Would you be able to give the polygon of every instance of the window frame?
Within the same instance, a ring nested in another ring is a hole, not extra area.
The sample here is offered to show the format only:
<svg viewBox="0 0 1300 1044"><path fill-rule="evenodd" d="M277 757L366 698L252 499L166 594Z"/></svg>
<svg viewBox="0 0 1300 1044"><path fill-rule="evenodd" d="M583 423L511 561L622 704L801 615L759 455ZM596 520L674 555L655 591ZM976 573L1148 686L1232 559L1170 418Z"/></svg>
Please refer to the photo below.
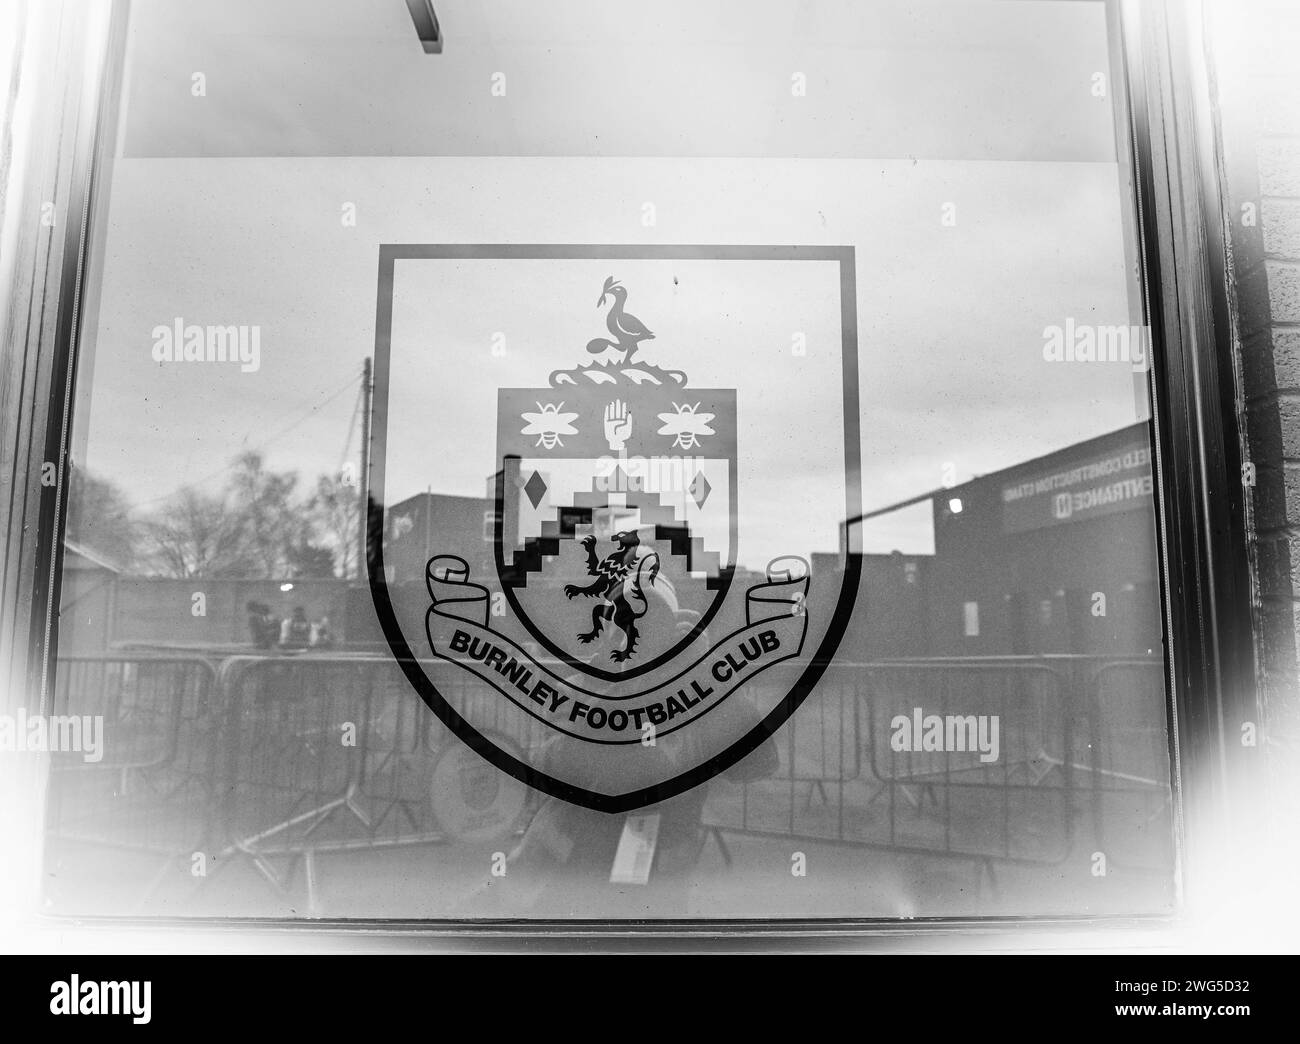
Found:
<svg viewBox="0 0 1300 1044"><path fill-rule="evenodd" d="M1149 379L1159 541L1176 860L1174 874L1183 891L1196 885L1197 854L1223 845L1236 786L1258 784L1258 773L1234 738L1237 721L1258 720L1240 433L1228 298L1229 272L1213 140L1200 2L1173 0L1096 0L1106 5L1113 77L1127 85L1113 97L1129 101L1119 126L1129 132L1118 159L1131 176L1144 315L1154 347ZM115 0L101 39L83 41L87 51L101 50L100 65L66 61L52 75L67 74L82 105L47 114L64 129L60 151L68 165L61 252L26 251L17 261L57 304L57 318L8 349L42 365L20 388L32 446L27 462L57 461L58 485L34 498L13 483L6 492L8 572L21 580L4 602L13 647L0 649L0 668L21 681L15 699L47 709L47 681L57 649L57 598L62 576L62 526L67 504L66 475L80 335L94 324L113 158L126 68L129 0ZM642 926L537 922L519 930L486 932L471 922L383 922L396 939L413 931L462 946L504 947L545 929L579 947L623 945L631 931L661 946L697 946L720 928L759 948L774 941L816 940L817 945L861 945L867 934L894 946L917 931L946 933L974 926L1049 932L1063 927L1062 919L997 918L900 924L881 921L700 921ZM184 922L189 929L229 925L223 918L197 918ZM294 929L338 929L343 922L294 921ZM156 918L114 918L114 922L158 927ZM1116 923L1108 919L1071 919L1090 928ZM1146 927L1167 925L1170 918L1151 918ZM6 425L0 439L16 438Z"/></svg>

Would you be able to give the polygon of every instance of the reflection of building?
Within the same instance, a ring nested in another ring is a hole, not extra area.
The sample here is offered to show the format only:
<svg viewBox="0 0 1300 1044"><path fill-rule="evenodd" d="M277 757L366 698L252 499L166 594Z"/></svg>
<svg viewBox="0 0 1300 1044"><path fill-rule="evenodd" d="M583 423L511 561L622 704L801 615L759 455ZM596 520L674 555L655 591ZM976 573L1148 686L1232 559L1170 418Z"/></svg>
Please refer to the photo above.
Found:
<svg viewBox="0 0 1300 1044"><path fill-rule="evenodd" d="M819 605L818 592L836 588L830 581L848 547L860 547L873 519L928 501L934 532L934 554L870 553L860 555L862 577L850 627L839 649L840 658L860 661L899 657L1070 653L1141 654L1160 648L1160 618L1148 426L1139 424L865 515L842 530L842 550L812 555L810 607ZM424 601L424 565L433 554L455 554L465 559L475 580L495 590L498 582L493 552L494 478L484 499L424 493L392 506L386 513L385 565L394 590L409 588L410 597ZM375 627L368 592L362 592L347 631L350 640ZM724 610L713 629L739 624ZM738 572L734 583L759 582Z"/></svg>
<svg viewBox="0 0 1300 1044"><path fill-rule="evenodd" d="M424 492L385 508L384 571L389 593L395 603L409 604L408 609L419 606L416 618L422 616L428 601L425 585L425 567L432 556L446 554L457 555L466 562L474 582L489 583L495 580L496 568L493 555L494 499ZM386 647L369 587L358 585L348 591L345 637L349 646Z"/></svg>
<svg viewBox="0 0 1300 1044"><path fill-rule="evenodd" d="M928 654L927 585L931 557L895 552L887 554L860 554L861 578L851 624L840 650L842 660L855 661L900 657L920 657ZM822 590L838 590L838 574L844 552L838 553L813 553L811 563L810 607L823 604Z"/></svg>
<svg viewBox="0 0 1300 1044"><path fill-rule="evenodd" d="M473 575L494 575L493 544L493 501L487 498L458 496L425 492L388 507L385 511L384 565L388 581L399 583L413 579L422 583L426 564L430 557L439 554L455 554L465 559Z"/></svg>
<svg viewBox="0 0 1300 1044"><path fill-rule="evenodd" d="M117 583L121 570L106 557L88 547L67 539L63 547L63 578L60 603L60 652L65 653L103 650L108 647L114 637L112 633Z"/></svg>
<svg viewBox="0 0 1300 1044"><path fill-rule="evenodd" d="M930 500L934 530L934 556L866 555L856 624L841 651L849 651L854 635L869 656L1075 653L1142 654L1161 648L1156 537L1148 425L1138 424L862 517L848 527L862 526L869 533L870 521L922 500ZM907 641L912 625L920 632Z"/></svg>

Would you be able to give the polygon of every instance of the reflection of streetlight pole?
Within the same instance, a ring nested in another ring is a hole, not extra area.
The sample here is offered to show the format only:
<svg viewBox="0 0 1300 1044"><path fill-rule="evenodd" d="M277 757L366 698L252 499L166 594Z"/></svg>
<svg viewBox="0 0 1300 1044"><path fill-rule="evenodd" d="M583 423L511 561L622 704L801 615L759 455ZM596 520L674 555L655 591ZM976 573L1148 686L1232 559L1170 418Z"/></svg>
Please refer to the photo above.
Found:
<svg viewBox="0 0 1300 1044"><path fill-rule="evenodd" d="M372 366L371 359L367 356L363 362L362 385L362 434L360 450L360 471L358 497L357 579L363 579L367 572L368 489L369 479L372 401L373 395Z"/></svg>
<svg viewBox="0 0 1300 1044"><path fill-rule="evenodd" d="M427 563L430 559L430 535L432 500L432 488L430 484L426 489L426 500L424 506L424 549L423 562Z"/></svg>

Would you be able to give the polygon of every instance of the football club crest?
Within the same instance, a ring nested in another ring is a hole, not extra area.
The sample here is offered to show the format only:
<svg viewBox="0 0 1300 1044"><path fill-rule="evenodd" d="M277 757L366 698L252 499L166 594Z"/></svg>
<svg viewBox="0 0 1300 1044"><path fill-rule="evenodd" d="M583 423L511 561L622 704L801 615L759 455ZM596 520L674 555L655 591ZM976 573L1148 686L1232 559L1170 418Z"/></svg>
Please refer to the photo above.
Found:
<svg viewBox="0 0 1300 1044"><path fill-rule="evenodd" d="M667 799L734 765L783 724L825 672L848 623L860 579L847 520L860 514L855 298L852 248L398 246L381 249L368 551L371 588L384 636L414 688L452 731L496 767L550 794L599 810L618 813Z"/></svg>

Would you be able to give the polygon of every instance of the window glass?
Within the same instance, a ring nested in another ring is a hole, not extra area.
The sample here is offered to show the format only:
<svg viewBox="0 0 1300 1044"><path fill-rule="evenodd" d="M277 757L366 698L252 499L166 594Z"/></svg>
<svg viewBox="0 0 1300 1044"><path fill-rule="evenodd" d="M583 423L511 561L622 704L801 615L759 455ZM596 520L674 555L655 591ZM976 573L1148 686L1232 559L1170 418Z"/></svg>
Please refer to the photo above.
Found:
<svg viewBox="0 0 1300 1044"><path fill-rule="evenodd" d="M120 131L100 160L110 191L92 256L92 309L80 349L54 705L103 741L57 764L49 816L49 905L62 913L437 918L906 917L1162 913L1174 902L1171 798L1146 358L1114 31L1103 3L491 2L436 2L441 48L425 49L404 3L137 3L131 4Z"/></svg>

